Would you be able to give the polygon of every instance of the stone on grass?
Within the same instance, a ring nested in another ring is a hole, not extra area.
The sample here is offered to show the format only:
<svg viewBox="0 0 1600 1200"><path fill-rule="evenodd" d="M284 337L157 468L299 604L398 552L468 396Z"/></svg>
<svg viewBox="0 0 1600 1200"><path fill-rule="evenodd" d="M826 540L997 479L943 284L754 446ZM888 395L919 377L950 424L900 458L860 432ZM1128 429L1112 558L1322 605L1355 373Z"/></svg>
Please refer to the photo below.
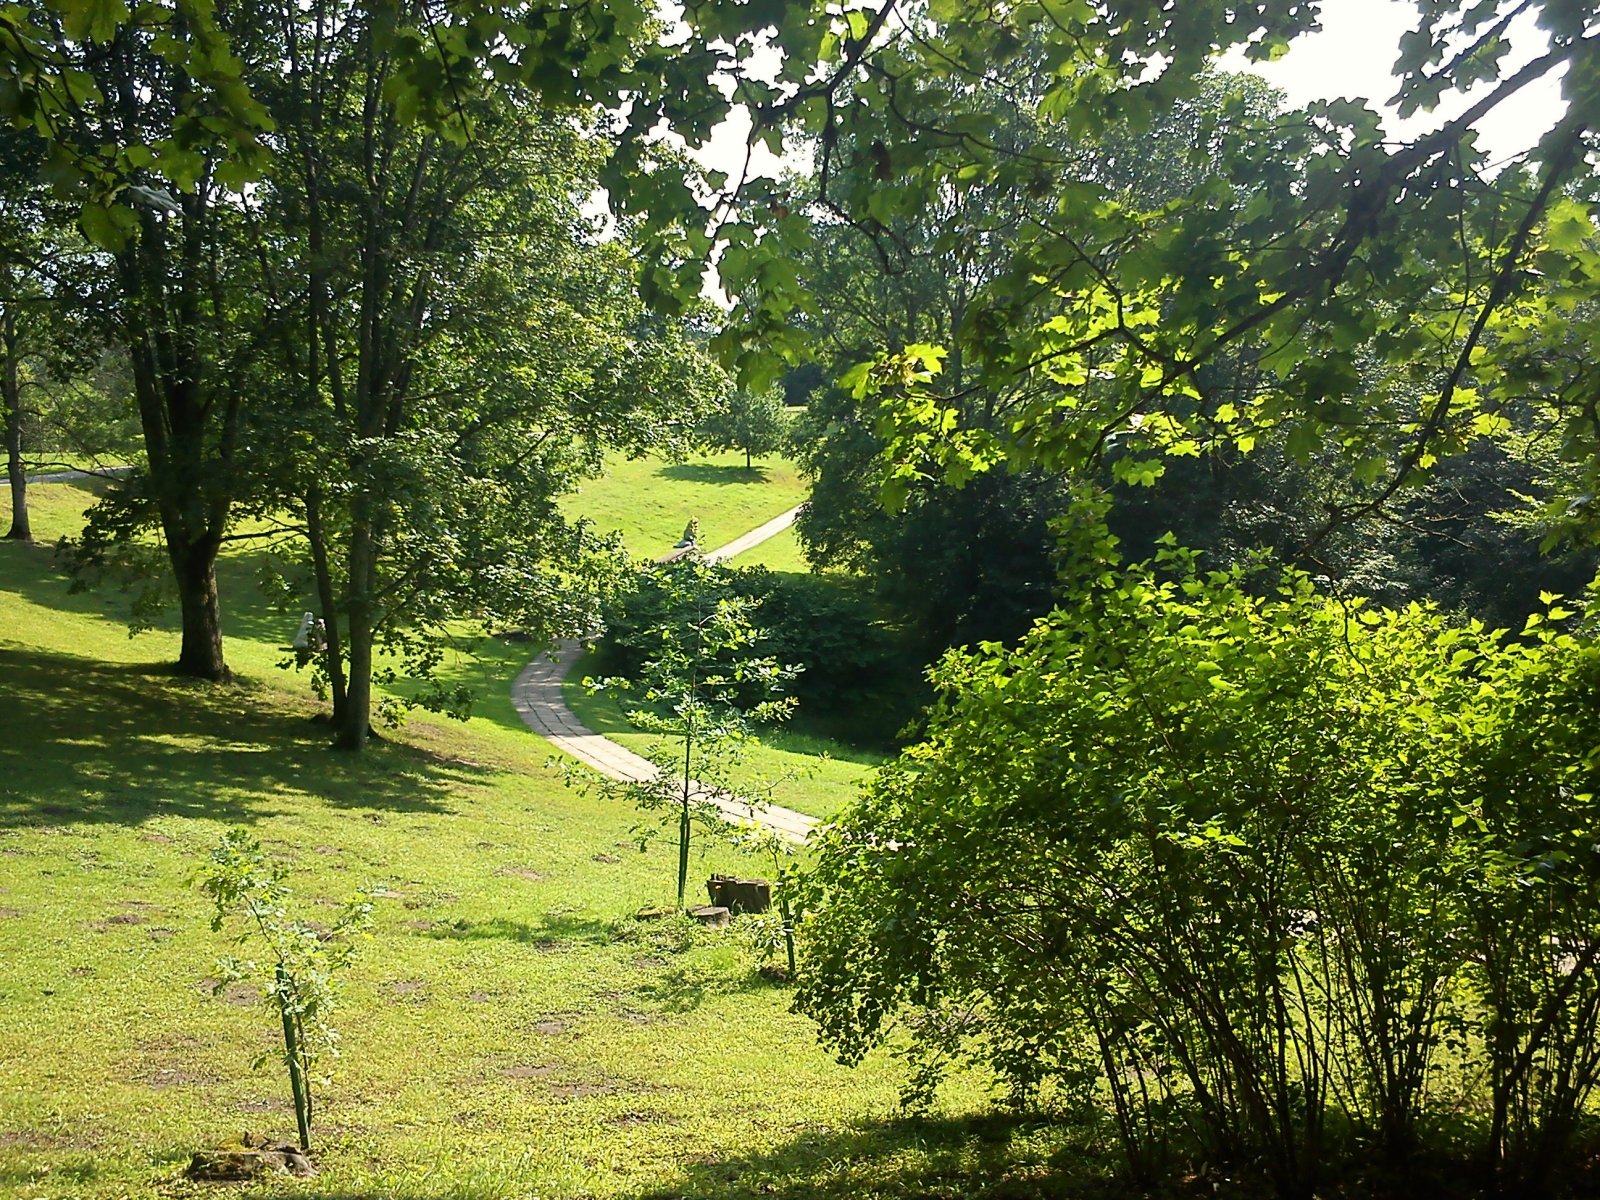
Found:
<svg viewBox="0 0 1600 1200"><path fill-rule="evenodd" d="M273 1175L311 1176L315 1171L305 1153L293 1144L262 1141L245 1132L237 1142L195 1152L185 1174L191 1180L211 1182L246 1182Z"/></svg>

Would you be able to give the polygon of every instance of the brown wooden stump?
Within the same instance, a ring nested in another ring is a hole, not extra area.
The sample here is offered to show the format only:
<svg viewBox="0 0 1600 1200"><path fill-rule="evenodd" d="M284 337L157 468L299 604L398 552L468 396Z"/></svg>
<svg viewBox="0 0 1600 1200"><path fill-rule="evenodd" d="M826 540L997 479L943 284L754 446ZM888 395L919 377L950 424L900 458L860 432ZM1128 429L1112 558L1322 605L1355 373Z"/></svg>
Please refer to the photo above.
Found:
<svg viewBox="0 0 1600 1200"><path fill-rule="evenodd" d="M731 920L728 908L720 905L704 905L688 908L688 914L704 925L714 928L719 928L727 926Z"/></svg>
<svg viewBox="0 0 1600 1200"><path fill-rule="evenodd" d="M726 907L733 913L764 913L771 907L771 883L764 879L740 879L731 876L713 875L706 883L711 904Z"/></svg>

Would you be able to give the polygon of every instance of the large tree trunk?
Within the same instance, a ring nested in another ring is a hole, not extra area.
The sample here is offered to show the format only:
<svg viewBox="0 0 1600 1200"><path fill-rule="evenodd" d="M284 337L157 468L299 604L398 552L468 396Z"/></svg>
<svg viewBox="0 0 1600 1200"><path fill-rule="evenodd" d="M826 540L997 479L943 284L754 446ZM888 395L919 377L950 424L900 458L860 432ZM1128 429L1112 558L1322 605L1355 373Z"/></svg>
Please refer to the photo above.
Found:
<svg viewBox="0 0 1600 1200"><path fill-rule="evenodd" d="M215 571L218 545L208 540L195 545L168 540L168 550L179 595L182 620L182 639L177 669L180 674L213 681L226 681L232 677L223 657L219 599Z"/></svg>
<svg viewBox="0 0 1600 1200"><path fill-rule="evenodd" d="M202 348L212 322L221 316L204 311L206 198L184 195L184 218L174 246L170 229L143 212L140 239L117 257L128 315L123 325L147 454L153 495L180 601L182 633L178 673L213 682L232 678L224 658L215 565L231 515L233 482L227 476L242 417L242 399L237 392L218 393ZM133 313L159 313L160 320L136 320Z"/></svg>
<svg viewBox="0 0 1600 1200"><path fill-rule="evenodd" d="M8 308L0 322L0 339L3 343L4 365L0 372L0 390L4 401L7 463L11 495L12 521L6 539L32 541L27 499L27 480L22 455L22 413L17 362L17 339L14 314Z"/></svg>
<svg viewBox="0 0 1600 1200"><path fill-rule="evenodd" d="M335 715L335 747L357 752L363 749L370 734L374 626L373 593L376 583L376 556L373 530L359 498L355 505L357 512L352 531L348 562L347 599L348 671L344 711Z"/></svg>
<svg viewBox="0 0 1600 1200"><path fill-rule="evenodd" d="M322 518L320 489L313 486L306 496L307 537L310 547L319 608L322 614L324 639L322 651L331 694L333 724L338 727L346 711L348 700L340 617Z"/></svg>

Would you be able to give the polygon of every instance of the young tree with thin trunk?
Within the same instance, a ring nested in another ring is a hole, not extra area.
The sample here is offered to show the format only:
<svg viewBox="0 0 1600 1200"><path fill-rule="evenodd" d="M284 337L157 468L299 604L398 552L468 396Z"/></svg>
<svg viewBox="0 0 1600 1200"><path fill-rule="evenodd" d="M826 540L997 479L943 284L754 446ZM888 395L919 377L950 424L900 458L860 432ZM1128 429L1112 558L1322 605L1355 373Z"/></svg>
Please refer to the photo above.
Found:
<svg viewBox="0 0 1600 1200"><path fill-rule="evenodd" d="M753 737L754 724L782 721L792 713L796 700L782 693L798 671L756 651L764 633L757 623L759 602L725 589L698 557L653 568L666 574L668 615L655 630L658 646L635 680L616 678L585 681L589 687L637 695L643 703L627 713L630 721L659 739L646 755L657 770L651 778L635 781L595 779L586 772L581 783L633 804L651 819L634 830L643 844L655 837L661 824L674 829L676 837L676 907L682 912L686 902L690 850L696 826L709 835L728 835L734 830L717 801L734 796L734 768Z"/></svg>

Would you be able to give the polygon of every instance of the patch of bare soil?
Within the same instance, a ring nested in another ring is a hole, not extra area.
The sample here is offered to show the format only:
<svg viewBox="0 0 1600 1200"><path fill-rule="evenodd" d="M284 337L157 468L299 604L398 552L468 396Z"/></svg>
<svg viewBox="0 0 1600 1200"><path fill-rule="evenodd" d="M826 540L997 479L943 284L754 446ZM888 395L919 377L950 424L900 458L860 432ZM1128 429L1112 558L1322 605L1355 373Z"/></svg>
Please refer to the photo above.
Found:
<svg viewBox="0 0 1600 1200"><path fill-rule="evenodd" d="M389 981L388 988L395 997L413 999L420 1002L427 999L427 984L425 980L411 979Z"/></svg>
<svg viewBox="0 0 1600 1200"><path fill-rule="evenodd" d="M521 1064L506 1069L504 1073L507 1078L516 1079L545 1079L558 1072L560 1068L549 1064Z"/></svg>
<svg viewBox="0 0 1600 1200"><path fill-rule="evenodd" d="M529 867L514 865L507 865L496 870L495 875L514 877L531 882L541 882L546 878L543 874Z"/></svg>
<svg viewBox="0 0 1600 1200"><path fill-rule="evenodd" d="M60 1147L67 1144L64 1139L33 1130L12 1130L0 1129L0 1151L17 1150L46 1150Z"/></svg>
<svg viewBox="0 0 1600 1200"><path fill-rule="evenodd" d="M667 1118L659 1114L649 1113L625 1112L609 1118L610 1123L619 1127L630 1128L667 1122Z"/></svg>
<svg viewBox="0 0 1600 1200"><path fill-rule="evenodd" d="M580 1099L614 1093L617 1089L614 1084L603 1081L596 1082L564 1082L550 1085L549 1090L556 1099L567 1100Z"/></svg>
<svg viewBox="0 0 1600 1200"><path fill-rule="evenodd" d="M227 983L218 990L219 979L208 977L199 981L196 985L196 989L206 994L211 995L235 1007L253 1007L261 1003L261 995L254 985L242 980L238 980Z"/></svg>
<svg viewBox="0 0 1600 1200"><path fill-rule="evenodd" d="M178 1087L216 1087L223 1081L216 1074L190 1067L160 1067L152 1070L143 1078L147 1086L157 1089L164 1089Z"/></svg>

